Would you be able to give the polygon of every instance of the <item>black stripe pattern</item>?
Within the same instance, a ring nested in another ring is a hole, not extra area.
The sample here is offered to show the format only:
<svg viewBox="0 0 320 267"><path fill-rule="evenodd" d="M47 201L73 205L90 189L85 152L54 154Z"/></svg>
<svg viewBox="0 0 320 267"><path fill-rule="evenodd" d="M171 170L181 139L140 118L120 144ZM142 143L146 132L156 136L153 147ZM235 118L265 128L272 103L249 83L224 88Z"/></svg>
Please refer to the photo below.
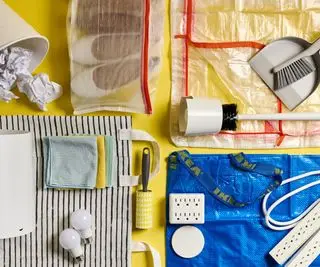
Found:
<svg viewBox="0 0 320 267"><path fill-rule="evenodd" d="M116 137L116 156L115 165L117 176L115 180L118 186L120 175L128 175L130 171L131 149L131 141L117 141L119 129L131 129L131 117L111 117L99 116L91 117L69 116L28 116L16 115L14 116L0 116L0 129L29 131L33 133L35 142L34 151L37 183L36 200L36 230L30 234L22 237L0 240L0 266L7 267L57 266L66 267L72 266L103 267L107 266L114 267L131 266L131 238L132 206L131 191L130 187L111 187L106 189L88 190L57 190L51 189L43 190L43 160L41 139L45 136L58 136L78 134L105 135ZM75 265L70 255L60 247L58 237L62 230L70 227L70 212L83 207L92 213L94 240L92 245L84 247L85 259L80 265Z"/></svg>

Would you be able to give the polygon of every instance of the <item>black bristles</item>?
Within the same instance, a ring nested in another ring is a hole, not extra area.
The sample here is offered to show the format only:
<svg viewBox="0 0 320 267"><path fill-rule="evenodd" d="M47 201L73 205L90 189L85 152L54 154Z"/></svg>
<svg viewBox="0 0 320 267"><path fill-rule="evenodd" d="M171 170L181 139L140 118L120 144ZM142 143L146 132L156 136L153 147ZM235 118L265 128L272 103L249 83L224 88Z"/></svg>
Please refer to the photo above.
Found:
<svg viewBox="0 0 320 267"><path fill-rule="evenodd" d="M224 104L223 106L222 104L223 114L223 120L221 130L229 130L233 131L236 130L237 126L236 124L237 122L237 115L238 113L236 104Z"/></svg>
<svg viewBox="0 0 320 267"><path fill-rule="evenodd" d="M314 65L313 65L305 58L301 58L284 68L275 73L274 74L274 90L277 90L287 86L303 78L314 71L315 69Z"/></svg>

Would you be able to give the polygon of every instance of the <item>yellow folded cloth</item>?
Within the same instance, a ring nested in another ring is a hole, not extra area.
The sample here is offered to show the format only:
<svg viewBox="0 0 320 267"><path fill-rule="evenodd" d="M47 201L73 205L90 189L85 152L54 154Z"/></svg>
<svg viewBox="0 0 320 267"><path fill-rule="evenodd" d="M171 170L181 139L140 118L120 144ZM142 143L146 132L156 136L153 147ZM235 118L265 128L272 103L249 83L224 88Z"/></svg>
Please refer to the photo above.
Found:
<svg viewBox="0 0 320 267"><path fill-rule="evenodd" d="M101 189L106 187L106 161L105 144L105 140L104 136L98 136L97 138L98 158L98 166L96 183L96 187L97 189Z"/></svg>

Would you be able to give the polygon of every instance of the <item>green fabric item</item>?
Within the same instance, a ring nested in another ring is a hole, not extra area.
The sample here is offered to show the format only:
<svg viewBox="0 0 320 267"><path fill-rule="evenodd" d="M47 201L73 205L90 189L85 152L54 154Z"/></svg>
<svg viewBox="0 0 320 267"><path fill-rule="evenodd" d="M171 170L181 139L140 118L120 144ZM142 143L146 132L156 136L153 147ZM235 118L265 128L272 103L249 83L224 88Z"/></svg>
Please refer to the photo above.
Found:
<svg viewBox="0 0 320 267"><path fill-rule="evenodd" d="M93 189L96 184L98 155L97 146L97 138L94 136L58 136L54 137L47 137L43 138L44 169L45 188L68 188Z"/></svg>

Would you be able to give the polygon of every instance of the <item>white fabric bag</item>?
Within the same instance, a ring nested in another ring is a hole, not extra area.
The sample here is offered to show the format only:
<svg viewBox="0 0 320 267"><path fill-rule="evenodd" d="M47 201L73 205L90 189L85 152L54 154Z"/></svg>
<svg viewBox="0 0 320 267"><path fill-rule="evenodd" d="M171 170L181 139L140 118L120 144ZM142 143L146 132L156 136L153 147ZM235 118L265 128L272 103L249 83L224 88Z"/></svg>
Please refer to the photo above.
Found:
<svg viewBox="0 0 320 267"><path fill-rule="evenodd" d="M59 234L62 230L70 227L70 213L80 208L86 208L92 215L93 223L93 243L84 249L85 260L79 266L131 266L131 252L135 251L150 250L156 261L159 261L159 255L150 246L132 242L132 186L137 185L140 177L131 176L132 156L132 141L144 140L152 143L154 154L154 164L150 178L154 177L159 172L159 147L155 140L148 134L142 131L131 130L131 117L111 117L97 116L93 117L67 116L20 116L0 116L0 130L20 130L31 132L34 136L34 153L36 165L36 230L30 234L15 238L0 240L0 266L13 266L17 267L24 266L74 266L73 260L67 251L62 249L58 241ZM43 170L42 137L48 136L77 135L75 134L100 135L106 135L115 137L115 184L105 189L83 190L65 190L43 189Z"/></svg>

